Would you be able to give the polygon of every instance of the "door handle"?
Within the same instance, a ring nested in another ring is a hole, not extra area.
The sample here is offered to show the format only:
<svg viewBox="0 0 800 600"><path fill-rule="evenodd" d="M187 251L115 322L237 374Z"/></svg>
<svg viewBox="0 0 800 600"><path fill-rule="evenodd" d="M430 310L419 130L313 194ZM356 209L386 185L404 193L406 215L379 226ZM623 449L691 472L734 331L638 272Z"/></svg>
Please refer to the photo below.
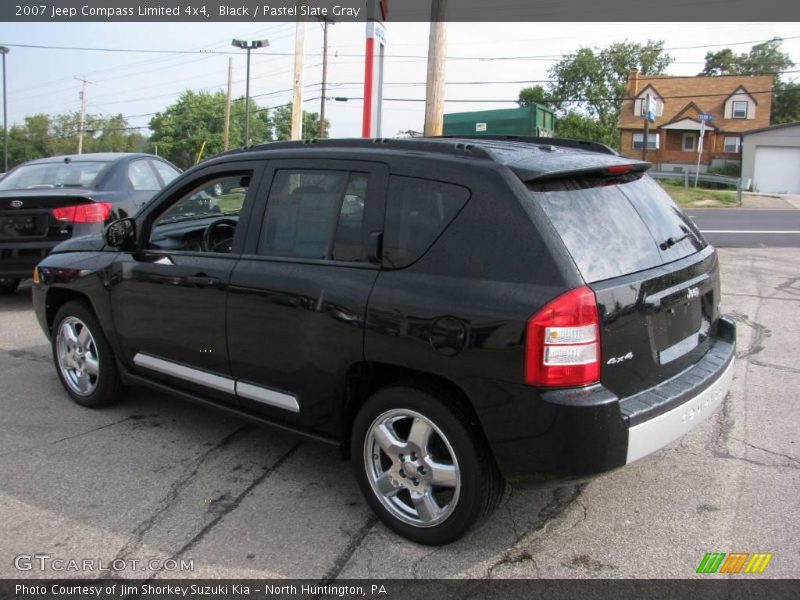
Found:
<svg viewBox="0 0 800 600"><path fill-rule="evenodd" d="M185 280L188 284L195 285L199 287L220 287L220 279L215 277L211 277L200 274L202 275L190 276L185 278Z"/></svg>

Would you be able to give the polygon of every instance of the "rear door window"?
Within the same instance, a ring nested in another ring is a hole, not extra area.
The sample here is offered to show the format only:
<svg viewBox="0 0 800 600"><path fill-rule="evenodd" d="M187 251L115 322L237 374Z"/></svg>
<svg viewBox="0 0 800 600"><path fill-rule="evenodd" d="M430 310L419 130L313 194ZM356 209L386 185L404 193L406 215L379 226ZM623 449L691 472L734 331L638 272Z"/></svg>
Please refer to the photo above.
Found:
<svg viewBox="0 0 800 600"><path fill-rule="evenodd" d="M172 181L181 173L179 171L166 163L159 160L152 160L151 158L150 163L152 166L158 173L162 181L164 186L168 185Z"/></svg>
<svg viewBox="0 0 800 600"><path fill-rule="evenodd" d="M266 219L262 230L257 252L262 255L270 256L320 260L359 261L363 258L363 226L369 174L345 171L306 169L277 170L268 198Z"/></svg>
<svg viewBox="0 0 800 600"><path fill-rule="evenodd" d="M470 196L470 190L461 186L431 180L401 176L391 176L387 204L383 251L383 261L388 268L400 268L410 265L421 257L444 231L468 201Z"/></svg>
<svg viewBox="0 0 800 600"><path fill-rule="evenodd" d="M155 175L145 158L131 162L128 167L128 180L133 190L138 191L157 191L162 188Z"/></svg>
<svg viewBox="0 0 800 600"><path fill-rule="evenodd" d="M557 185L547 185L547 191L540 191L529 185L533 199L542 207L561 237L585 280L591 283L659 266L695 253L707 245L700 233L664 190L647 176L625 183L587 187L582 182L566 179Z"/></svg>

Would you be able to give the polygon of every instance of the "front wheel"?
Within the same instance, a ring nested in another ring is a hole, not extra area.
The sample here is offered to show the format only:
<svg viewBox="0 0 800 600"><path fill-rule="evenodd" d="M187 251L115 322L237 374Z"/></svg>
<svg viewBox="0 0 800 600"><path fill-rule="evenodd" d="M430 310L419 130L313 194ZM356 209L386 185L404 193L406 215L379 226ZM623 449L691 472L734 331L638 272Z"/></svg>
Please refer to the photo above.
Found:
<svg viewBox="0 0 800 600"><path fill-rule="evenodd" d="M460 405L442 394L435 394L413 387L398 386L382 389L368 400L357 416L353 429L352 456L357 462L356 472L359 485L369 504L387 526L412 541L430 545L446 544L460 538L478 521L492 512L502 496L504 484L481 433Z"/></svg>
<svg viewBox="0 0 800 600"><path fill-rule="evenodd" d="M76 403L89 408L98 408L118 402L122 394L122 386L111 349L94 314L84 301L72 301L65 304L56 314L52 338L53 357L59 378L67 392Z"/></svg>

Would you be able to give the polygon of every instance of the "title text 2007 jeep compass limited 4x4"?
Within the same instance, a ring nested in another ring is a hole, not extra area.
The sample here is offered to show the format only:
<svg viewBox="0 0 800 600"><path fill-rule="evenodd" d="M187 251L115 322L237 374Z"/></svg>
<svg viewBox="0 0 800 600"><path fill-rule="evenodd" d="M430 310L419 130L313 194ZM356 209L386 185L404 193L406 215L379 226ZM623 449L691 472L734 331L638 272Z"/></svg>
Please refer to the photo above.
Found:
<svg viewBox="0 0 800 600"><path fill-rule="evenodd" d="M74 239L61 245L37 267L34 291L36 316L51 339L58 374L71 398L93 408L116 401L124 384L139 384L335 444L355 461L358 482L369 504L388 526L412 540L433 545L453 541L497 505L505 480L585 476L629 464L678 438L713 411L727 393L733 372L734 324L719 315L720 287L717 253L660 187L645 174L649 164L619 157L602 145L564 140L426 138L402 140L337 140L270 144L224 154L196 166L174 181L135 217L110 224L105 237Z"/></svg>

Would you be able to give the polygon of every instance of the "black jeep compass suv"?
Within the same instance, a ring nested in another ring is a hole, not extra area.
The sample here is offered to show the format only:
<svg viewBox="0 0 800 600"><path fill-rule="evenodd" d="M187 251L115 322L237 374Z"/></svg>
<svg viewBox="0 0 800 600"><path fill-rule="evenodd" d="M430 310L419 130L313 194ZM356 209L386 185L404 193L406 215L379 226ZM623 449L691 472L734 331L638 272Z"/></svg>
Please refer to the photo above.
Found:
<svg viewBox="0 0 800 600"><path fill-rule="evenodd" d="M479 139L329 140L269 144L216 156L179 176L135 217L113 222L102 237L77 238L61 244L37 266L33 295L37 317L51 340L56 370L69 395L82 406L99 407L120 399L123 384L141 385L339 446L355 463L358 482L369 504L389 527L415 541L434 545L454 540L497 506L506 481L582 477L620 467L665 446L704 419L724 400L733 374L734 324L720 315L719 258L687 217L646 173L650 164L626 159L600 144L553 139L483 137Z"/></svg>

